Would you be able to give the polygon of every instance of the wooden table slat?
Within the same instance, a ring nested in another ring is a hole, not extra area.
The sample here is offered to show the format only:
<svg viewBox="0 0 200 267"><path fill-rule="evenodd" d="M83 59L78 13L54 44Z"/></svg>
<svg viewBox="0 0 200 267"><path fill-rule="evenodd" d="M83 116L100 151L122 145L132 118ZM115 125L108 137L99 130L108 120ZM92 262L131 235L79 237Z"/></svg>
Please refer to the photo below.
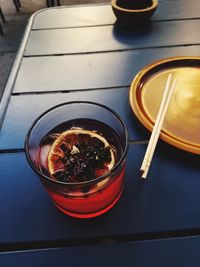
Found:
<svg viewBox="0 0 200 267"><path fill-rule="evenodd" d="M31 93L35 92L66 91L88 89L95 89L99 88L129 86L135 75L145 66L163 58L175 56L199 56L200 52L200 45L196 46L186 46L162 48L131 51L116 52L91 54L73 55L51 57L39 57L23 58L18 76L17 77L14 88L14 93Z"/></svg>
<svg viewBox="0 0 200 267"><path fill-rule="evenodd" d="M182 152L161 144L158 148L146 181L139 179L140 175L139 170L146 147L145 145L132 145L129 147L124 191L122 196L114 208L108 213L91 220L77 220L63 214L54 207L42 186L37 176L30 167L26 161L24 153L0 154L0 163L1 175L0 186L1 190L0 199L0 209L1 213L0 228L0 244L10 243L37 242L42 242L54 240L63 240L97 238L103 238L115 236L129 236L139 234L145 237L145 233L165 233L169 231L183 231L186 229L191 231L200 226L200 212L199 208L200 198L199 190L200 186L200 181L199 177L200 167L198 163L199 157Z"/></svg>
<svg viewBox="0 0 200 267"><path fill-rule="evenodd" d="M200 241L200 237L190 237L188 238L182 238L163 240L158 240L142 242L134 242L119 244L107 244L95 246L79 247L70 247L55 249L16 252L1 254L0 257L0 265L4 267L18 266L23 267L42 267L46 266L53 267L56 265L63 265L64 262L69 266L76 266L91 267L95 266L99 267L118 266L120 267L124 265L127 267L137 266L138 267L151 267L160 266L164 267L175 266L187 267L190 266L197 267L200 260L199 251Z"/></svg>
<svg viewBox="0 0 200 267"><path fill-rule="evenodd" d="M11 149L20 149L24 147L24 142L26 134L36 118L40 116L44 112L48 109L54 106L65 102L76 101L86 101L97 102L107 106L114 110L121 116L128 128L129 136L129 140L146 140L150 137L146 130L135 120L131 114L129 106L128 96L129 88L118 88L116 89L95 90L87 91L75 92L59 94L54 94L28 95L12 96L7 112L0 134L0 150Z"/></svg>
<svg viewBox="0 0 200 267"><path fill-rule="evenodd" d="M183 45L200 44L199 37L197 33L199 29L199 20L187 20L183 21L175 21L159 22L153 23L146 28L136 28L138 29L129 28L118 25L114 26L110 25L101 27L75 28L51 30L39 31L32 31L29 38L25 52L25 56L48 55L81 53L100 52L144 48L174 46ZM178 33L178 39L177 36L177 31Z"/></svg>
<svg viewBox="0 0 200 267"><path fill-rule="evenodd" d="M71 7L61 8L47 9L37 14L34 21L32 29L34 30L51 29L73 27L84 27L102 25L113 24L117 21L110 5L95 5L97 6L92 5L90 6ZM194 6L199 5L199 0L193 0L191 5L191 2L187 0L172 1L168 0L169 1L159 1L158 7L151 20L153 21L162 20L172 20L185 19L200 18L200 8L194 8ZM51 17L51 19L48 18Z"/></svg>

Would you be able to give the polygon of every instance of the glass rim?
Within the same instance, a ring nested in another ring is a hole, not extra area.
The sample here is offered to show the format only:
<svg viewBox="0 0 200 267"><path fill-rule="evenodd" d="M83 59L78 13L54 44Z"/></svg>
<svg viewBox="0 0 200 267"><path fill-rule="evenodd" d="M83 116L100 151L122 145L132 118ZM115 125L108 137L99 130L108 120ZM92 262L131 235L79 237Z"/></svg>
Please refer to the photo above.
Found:
<svg viewBox="0 0 200 267"><path fill-rule="evenodd" d="M75 186L88 185L98 182L109 176L113 174L124 161L127 154L128 148L128 132L127 128L125 124L117 112L106 106L105 105L94 102L88 101L71 101L69 102L65 102L54 106L48 109L35 119L27 133L24 144L26 158L32 168L39 176L48 180L56 184L71 186ZM125 137L125 147L124 147L122 155L116 164L107 172L103 175L91 180L87 181L71 183L69 182L64 182L56 180L44 174L37 169L33 163L30 157L28 148L29 148L28 144L32 131L38 122L46 115L52 111L63 106L69 105L72 104L87 104L100 107L112 113L118 120L121 124L124 131Z"/></svg>

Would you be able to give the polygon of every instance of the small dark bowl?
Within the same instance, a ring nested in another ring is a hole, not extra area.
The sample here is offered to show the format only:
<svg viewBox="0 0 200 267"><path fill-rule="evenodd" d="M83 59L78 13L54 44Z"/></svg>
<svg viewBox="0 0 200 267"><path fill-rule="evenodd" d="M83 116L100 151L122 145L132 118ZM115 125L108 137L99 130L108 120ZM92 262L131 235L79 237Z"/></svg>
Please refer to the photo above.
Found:
<svg viewBox="0 0 200 267"><path fill-rule="evenodd" d="M111 0L111 3L113 11L116 17L120 22L127 23L143 23L148 22L155 11L158 5L158 0L143 0L145 1L137 0Z"/></svg>

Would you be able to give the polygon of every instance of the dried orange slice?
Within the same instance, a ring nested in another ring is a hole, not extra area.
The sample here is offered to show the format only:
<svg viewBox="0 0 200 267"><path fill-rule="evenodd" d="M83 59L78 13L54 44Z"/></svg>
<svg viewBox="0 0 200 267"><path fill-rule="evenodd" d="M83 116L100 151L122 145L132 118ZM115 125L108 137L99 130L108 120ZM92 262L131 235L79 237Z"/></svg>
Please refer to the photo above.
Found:
<svg viewBox="0 0 200 267"><path fill-rule="evenodd" d="M98 177L103 175L107 172L112 169L116 162L116 151L108 142L103 136L96 132L90 130L86 130L81 128L72 128L69 130L65 131L59 135L57 139L53 143L48 154L48 169L51 176L56 179L61 181L68 182L78 182L87 181Z"/></svg>

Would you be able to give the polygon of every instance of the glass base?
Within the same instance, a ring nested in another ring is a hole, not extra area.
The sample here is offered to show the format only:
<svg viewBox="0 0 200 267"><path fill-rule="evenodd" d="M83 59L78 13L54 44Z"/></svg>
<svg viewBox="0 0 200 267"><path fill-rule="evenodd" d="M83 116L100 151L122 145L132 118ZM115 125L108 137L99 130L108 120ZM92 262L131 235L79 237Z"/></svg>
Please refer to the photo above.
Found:
<svg viewBox="0 0 200 267"><path fill-rule="evenodd" d="M124 188L122 188L119 194L111 204L102 210L87 214L78 213L74 213L70 211L64 209L57 204L58 203L53 202L56 207L62 212L67 215L77 218L85 219L89 218L93 218L103 214L110 210L117 202L119 199L122 193L123 189Z"/></svg>

